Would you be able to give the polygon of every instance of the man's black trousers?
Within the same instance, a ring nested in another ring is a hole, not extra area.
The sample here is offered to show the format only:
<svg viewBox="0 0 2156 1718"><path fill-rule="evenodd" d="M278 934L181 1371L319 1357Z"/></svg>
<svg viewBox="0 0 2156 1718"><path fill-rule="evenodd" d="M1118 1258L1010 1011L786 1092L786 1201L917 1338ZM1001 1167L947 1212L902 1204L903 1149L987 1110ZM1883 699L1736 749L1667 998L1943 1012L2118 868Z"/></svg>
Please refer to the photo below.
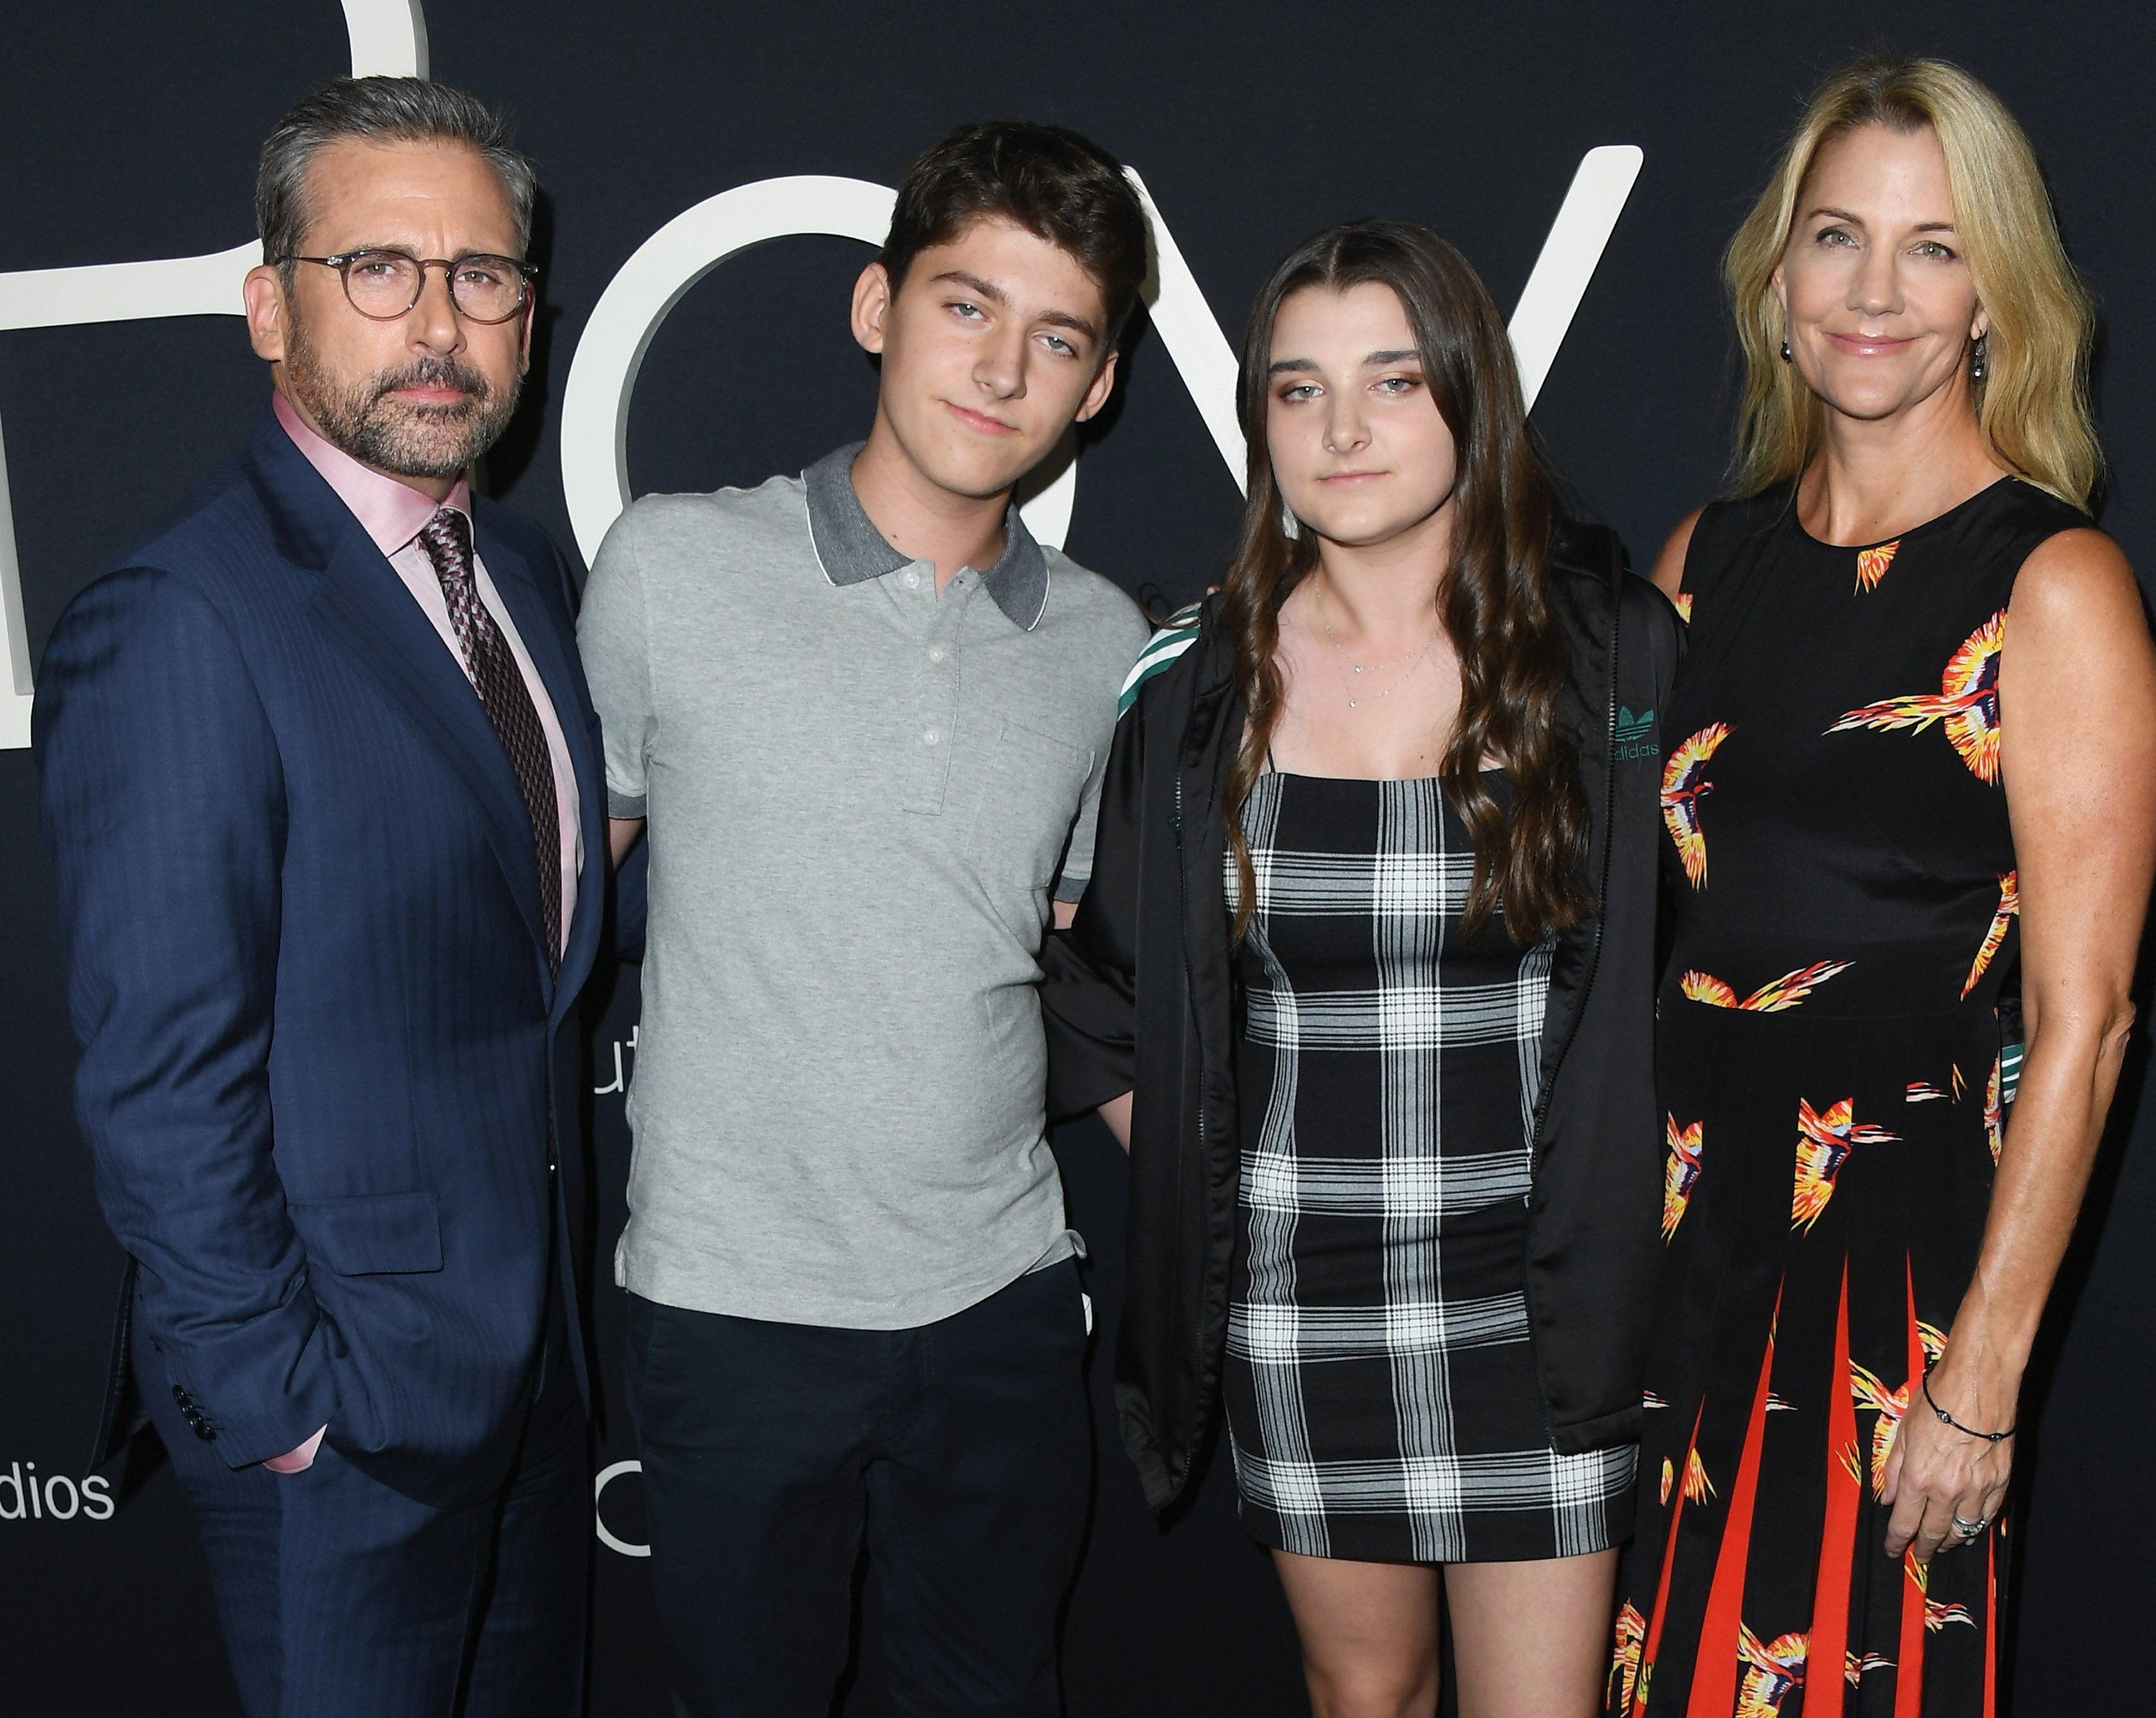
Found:
<svg viewBox="0 0 2156 1718"><path fill-rule="evenodd" d="M852 1572L865 1534L883 1616L891 1703L906 1715L1041 1715L1060 1711L1055 1652L1059 1615L1073 1572L1091 1492L1091 1445L1083 1377L1087 1319L1073 1263L1058 1263L1024 1276L983 1301L928 1326L889 1331L789 1325L677 1309L631 1297L628 1399L639 1446L660 1624L677 1710L692 1718L823 1718L849 1652Z"/></svg>

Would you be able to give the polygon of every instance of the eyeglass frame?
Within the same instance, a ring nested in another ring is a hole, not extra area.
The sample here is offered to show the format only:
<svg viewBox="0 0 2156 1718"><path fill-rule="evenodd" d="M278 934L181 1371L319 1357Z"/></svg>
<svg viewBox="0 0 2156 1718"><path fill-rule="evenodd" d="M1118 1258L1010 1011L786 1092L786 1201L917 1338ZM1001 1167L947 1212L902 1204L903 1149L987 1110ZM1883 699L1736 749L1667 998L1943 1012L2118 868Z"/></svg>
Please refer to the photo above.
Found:
<svg viewBox="0 0 2156 1718"><path fill-rule="evenodd" d="M385 323L410 314L424 294L427 270L433 266L443 267L451 306L459 316L482 326L498 326L525 311L534 300L531 289L540 272L535 265L520 259L493 253L466 252L454 259L424 259L397 247L372 246L318 257L292 254L279 259L279 264L303 261L328 265L337 272L350 308L367 320ZM392 256L412 262L418 269L418 284L410 301L401 310L382 315L361 309L352 295L348 271L351 264L367 256ZM481 257L505 263L516 271L522 285L518 303L500 317L481 318L469 311L458 301L454 290L454 270L458 265Z"/></svg>

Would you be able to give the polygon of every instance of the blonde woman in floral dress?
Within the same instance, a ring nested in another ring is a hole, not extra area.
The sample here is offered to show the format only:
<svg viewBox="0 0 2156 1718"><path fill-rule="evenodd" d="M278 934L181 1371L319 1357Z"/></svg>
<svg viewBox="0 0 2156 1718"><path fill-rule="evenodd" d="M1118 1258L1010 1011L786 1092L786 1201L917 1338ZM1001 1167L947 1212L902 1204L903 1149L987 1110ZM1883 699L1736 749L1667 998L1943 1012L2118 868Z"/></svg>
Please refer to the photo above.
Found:
<svg viewBox="0 0 2156 1718"><path fill-rule="evenodd" d="M1668 715L1663 802L1674 949L1659 992L1658 1085L1666 1128L1666 1264L1650 1355L1639 1533L1622 1566L1609 1711L1702 1715L1988 1715L1994 1711L2006 1499L2024 1365L2081 1201L2133 1018L2128 992L2156 852L2156 663L2131 572L2086 511L2098 464L2084 387L2092 315L2061 249L2028 143L1993 95L1942 62L1867 60L1820 89L1726 264L1748 374L1735 497L1702 510L1676 532L1655 574L1689 617L1689 655Z"/></svg>

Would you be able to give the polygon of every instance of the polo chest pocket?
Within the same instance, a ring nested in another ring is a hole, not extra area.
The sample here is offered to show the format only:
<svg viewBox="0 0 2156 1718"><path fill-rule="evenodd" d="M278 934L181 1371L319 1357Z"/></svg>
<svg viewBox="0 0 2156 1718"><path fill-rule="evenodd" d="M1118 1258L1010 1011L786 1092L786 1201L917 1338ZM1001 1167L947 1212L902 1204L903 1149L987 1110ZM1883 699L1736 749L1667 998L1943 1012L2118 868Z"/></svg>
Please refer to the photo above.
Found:
<svg viewBox="0 0 2156 1718"><path fill-rule="evenodd" d="M341 1275L435 1272L444 1267L438 1196L431 1192L297 1201L287 1208L311 1261Z"/></svg>
<svg viewBox="0 0 2156 1718"><path fill-rule="evenodd" d="M1088 752L1007 721L987 756L968 857L983 878L1016 882L1031 889L1045 889L1052 882L1082 795L1091 760Z"/></svg>

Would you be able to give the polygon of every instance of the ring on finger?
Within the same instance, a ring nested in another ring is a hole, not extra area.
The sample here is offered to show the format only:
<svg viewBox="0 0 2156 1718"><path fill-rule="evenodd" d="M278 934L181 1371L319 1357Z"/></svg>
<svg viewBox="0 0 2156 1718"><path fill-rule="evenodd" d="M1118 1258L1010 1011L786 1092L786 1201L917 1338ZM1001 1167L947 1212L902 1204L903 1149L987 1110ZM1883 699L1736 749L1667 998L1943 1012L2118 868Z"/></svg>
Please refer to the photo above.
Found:
<svg viewBox="0 0 2156 1718"><path fill-rule="evenodd" d="M1984 1516L1973 1522L1966 1521L1957 1513L1952 1516L1952 1526L1955 1532L1964 1539L1972 1539L1984 1532L1989 1524L1989 1516Z"/></svg>

